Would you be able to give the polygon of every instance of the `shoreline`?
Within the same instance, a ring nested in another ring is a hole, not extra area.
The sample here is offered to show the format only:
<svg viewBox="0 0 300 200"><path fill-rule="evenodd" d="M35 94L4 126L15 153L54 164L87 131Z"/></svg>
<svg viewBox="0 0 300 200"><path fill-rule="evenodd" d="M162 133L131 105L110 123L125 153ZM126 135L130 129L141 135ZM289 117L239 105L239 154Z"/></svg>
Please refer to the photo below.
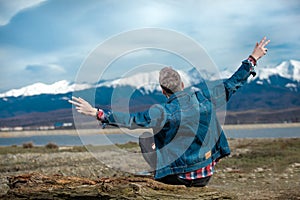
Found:
<svg viewBox="0 0 300 200"><path fill-rule="evenodd" d="M249 129L253 129L276 128L296 128L300 127L300 122L296 122L298 123L278 123L254 124L236 124L232 125L232 124L225 125L223 126L224 130L228 130Z"/></svg>
<svg viewBox="0 0 300 200"><path fill-rule="evenodd" d="M1 131L0 134L0 138L4 138L25 137L35 136L56 135L85 135L106 134L124 134L122 133L131 134L139 134L146 131L152 132L152 130L150 129L139 129L131 130L124 128L111 128L101 129L99 126L99 129L67 129L61 130L63 129L49 130L36 130L14 131ZM228 130L232 130L251 129L249 130L258 129L281 128L300 128L300 123L276 123L272 124L246 124L228 125L224 125L222 126L225 131Z"/></svg>

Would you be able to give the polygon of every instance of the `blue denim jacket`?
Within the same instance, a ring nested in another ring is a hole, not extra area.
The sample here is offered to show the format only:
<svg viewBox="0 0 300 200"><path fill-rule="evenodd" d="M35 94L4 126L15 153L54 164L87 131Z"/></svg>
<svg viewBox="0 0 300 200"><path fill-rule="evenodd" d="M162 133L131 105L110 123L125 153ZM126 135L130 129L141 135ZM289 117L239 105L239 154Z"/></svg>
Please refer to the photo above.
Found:
<svg viewBox="0 0 300 200"><path fill-rule="evenodd" d="M198 91L190 91L186 90L178 92L169 97L166 103L152 106L149 110L143 112L131 113L112 112L112 111L105 112L106 119L102 122L113 125L131 128L144 127L153 129L157 155L157 164L155 172L155 178L158 179L168 175L188 172L193 171L206 166L211 162L221 158L230 154L230 149L225 135L218 120L216 113L216 109L225 105L232 95L239 88L246 83L249 76L253 68L252 64L248 60L244 60L239 68L230 78L215 86L210 89L204 84Z"/></svg>

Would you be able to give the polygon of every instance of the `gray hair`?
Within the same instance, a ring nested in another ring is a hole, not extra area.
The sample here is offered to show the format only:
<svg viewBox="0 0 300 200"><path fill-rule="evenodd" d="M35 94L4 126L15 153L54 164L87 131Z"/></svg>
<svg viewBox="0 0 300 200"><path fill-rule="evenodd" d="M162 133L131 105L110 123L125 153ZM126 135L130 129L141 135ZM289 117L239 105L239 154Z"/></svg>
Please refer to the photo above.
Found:
<svg viewBox="0 0 300 200"><path fill-rule="evenodd" d="M159 73L159 82L161 86L167 93L172 94L174 93L182 90L181 83L181 78L178 72L171 67L164 67Z"/></svg>

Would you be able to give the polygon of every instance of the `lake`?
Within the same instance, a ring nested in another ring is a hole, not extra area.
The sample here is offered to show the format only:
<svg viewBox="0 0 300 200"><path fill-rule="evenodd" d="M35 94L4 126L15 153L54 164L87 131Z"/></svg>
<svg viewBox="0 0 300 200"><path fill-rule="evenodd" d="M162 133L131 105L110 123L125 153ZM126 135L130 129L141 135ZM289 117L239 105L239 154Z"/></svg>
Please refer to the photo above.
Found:
<svg viewBox="0 0 300 200"><path fill-rule="evenodd" d="M38 135L19 137L2 137L0 131L0 146L22 145L24 143L31 142L35 145L45 145L51 142L56 144L60 146L71 146L94 145L103 145L118 144L122 144L126 143L130 141L134 142L138 142L138 138L139 134L132 134L130 135L122 133L123 134L93 134L71 135L67 134L51 135ZM294 127L272 128L259 128L253 128L225 129L225 133L228 138L300 138L300 127Z"/></svg>

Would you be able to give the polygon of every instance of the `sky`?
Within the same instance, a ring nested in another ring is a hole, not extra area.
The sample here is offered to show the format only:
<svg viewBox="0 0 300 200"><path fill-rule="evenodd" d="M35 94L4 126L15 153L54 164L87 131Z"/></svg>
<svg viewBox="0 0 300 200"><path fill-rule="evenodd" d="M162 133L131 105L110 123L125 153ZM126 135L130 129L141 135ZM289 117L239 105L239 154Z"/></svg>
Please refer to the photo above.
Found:
<svg viewBox="0 0 300 200"><path fill-rule="evenodd" d="M92 69L80 71L82 66L93 52L107 41L127 32L148 28L156 28L164 30L169 30L188 37L202 47L213 61L219 70L227 69L233 71L238 67L241 61L251 53L256 42L260 40L265 35L272 41L268 46L268 55L261 60L258 67L275 66L284 60L300 60L300 0L254 0L250 1L236 0L217 0L213 1L205 0L153 0L149 1L143 0L30 0L0 0L0 92L4 92L10 89L21 87L38 82L50 84L62 80L75 81L79 71L89 77L96 76ZM135 66L151 63L151 62L166 65L185 65L176 55L157 50L143 49L134 53L128 53L116 62L107 74L106 78L113 78L128 72ZM189 45L179 44L175 37L170 37L178 48L189 49ZM114 49L105 49L99 57L121 48L117 44ZM138 42L131 38L125 45ZM156 39L158 44L163 43L163 39ZM144 43L139 40L142 48Z"/></svg>

